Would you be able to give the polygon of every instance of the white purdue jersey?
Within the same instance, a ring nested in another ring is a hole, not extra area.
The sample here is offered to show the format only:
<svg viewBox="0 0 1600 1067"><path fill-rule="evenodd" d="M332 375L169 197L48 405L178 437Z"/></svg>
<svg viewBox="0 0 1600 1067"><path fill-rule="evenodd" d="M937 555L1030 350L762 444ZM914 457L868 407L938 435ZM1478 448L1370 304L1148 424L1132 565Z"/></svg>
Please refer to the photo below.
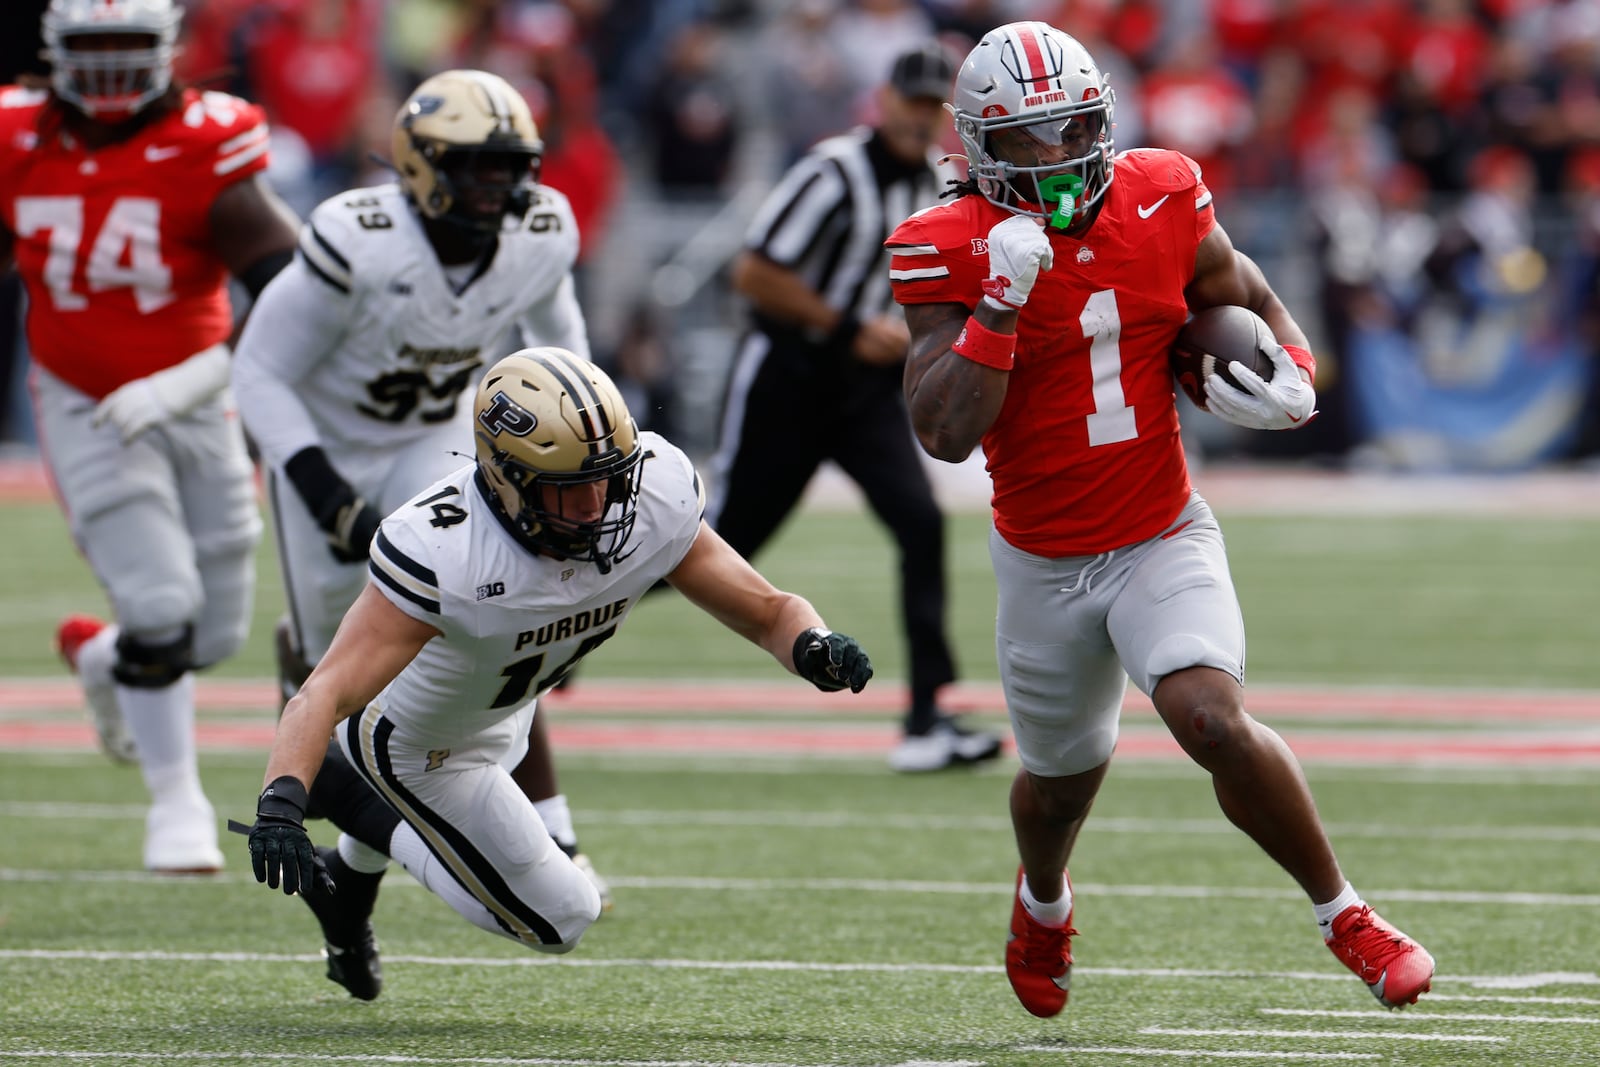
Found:
<svg viewBox="0 0 1600 1067"><path fill-rule="evenodd" d="M246 423L268 460L279 466L303 447L320 443L334 458L349 450L379 454L403 446L456 417L461 395L473 388L514 324L522 329L524 344L555 345L589 357L587 335L570 276L580 244L575 219L563 193L536 186L533 205L520 225L501 231L494 255L462 286L447 276L402 188L394 183L349 191L320 203L301 229L299 255L262 293L240 342L234 377Z"/></svg>
<svg viewBox="0 0 1600 1067"><path fill-rule="evenodd" d="M536 555L511 535L472 463L426 489L385 519L372 545L370 567L373 584L402 611L441 630L376 698L377 709L393 727L393 740L433 750L457 745L513 716L534 697L551 687L576 661L609 639L647 590L679 565L697 536L705 504L699 479L685 453L655 433L639 435L644 455L636 522L624 556L607 574L594 564Z"/></svg>

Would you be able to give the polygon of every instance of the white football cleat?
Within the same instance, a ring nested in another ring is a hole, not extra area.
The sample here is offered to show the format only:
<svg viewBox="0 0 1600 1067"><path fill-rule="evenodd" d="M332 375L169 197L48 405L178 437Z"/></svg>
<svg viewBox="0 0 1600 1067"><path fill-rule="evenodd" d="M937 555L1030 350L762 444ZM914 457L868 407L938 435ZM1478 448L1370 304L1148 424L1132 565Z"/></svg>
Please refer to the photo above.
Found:
<svg viewBox="0 0 1600 1067"><path fill-rule="evenodd" d="M136 747L124 721L118 701L109 663L82 664L80 654L89 642L102 634L108 625L103 621L87 615L71 615L61 621L55 637L55 649L80 681L101 748L112 761L130 764L137 762Z"/></svg>
<svg viewBox="0 0 1600 1067"><path fill-rule="evenodd" d="M211 804L202 795L182 801L163 801L152 806L147 815L144 848L144 867L152 872L170 874L215 874L224 868L224 858L219 848L215 814Z"/></svg>
<svg viewBox="0 0 1600 1067"><path fill-rule="evenodd" d="M613 909L613 900L608 884L596 871L589 857L585 853L577 852L572 857L573 862L588 879L598 892L601 903L601 913L605 914Z"/></svg>

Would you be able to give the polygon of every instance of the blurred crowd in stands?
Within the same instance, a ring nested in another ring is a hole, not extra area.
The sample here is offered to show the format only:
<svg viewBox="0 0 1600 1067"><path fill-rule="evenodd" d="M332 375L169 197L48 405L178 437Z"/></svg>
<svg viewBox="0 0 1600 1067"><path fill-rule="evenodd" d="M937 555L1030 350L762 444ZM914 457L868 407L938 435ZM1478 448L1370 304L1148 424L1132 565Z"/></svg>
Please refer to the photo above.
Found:
<svg viewBox="0 0 1600 1067"><path fill-rule="evenodd" d="M352 183L381 180L394 108L420 78L446 67L483 67L507 78L527 95L546 144L542 178L570 196L583 233L583 296L617 285L613 272L647 272L659 251L641 236L634 254L601 255L671 213L724 206L746 182L765 186L814 140L870 118L871 93L900 49L935 34L959 57L990 27L1019 18L1043 18L1079 38L1097 58L1118 92L1116 144L1174 147L1199 160L1230 232L1255 257L1301 271L1302 321L1319 326L1324 422L1301 436L1287 448L1401 466L1516 466L1600 454L1596 353L1600 348L1600 0L189 0L180 75L260 101L275 125L273 180L299 212ZM672 316L643 298L628 301L597 348L669 412L675 361ZM1460 401L1471 399L1461 422L1495 429L1464 445L1456 422L1406 424L1408 410ZM1509 413L1491 403L1557 365L1562 369L1533 390ZM37 14L43 3L7 2Z"/></svg>

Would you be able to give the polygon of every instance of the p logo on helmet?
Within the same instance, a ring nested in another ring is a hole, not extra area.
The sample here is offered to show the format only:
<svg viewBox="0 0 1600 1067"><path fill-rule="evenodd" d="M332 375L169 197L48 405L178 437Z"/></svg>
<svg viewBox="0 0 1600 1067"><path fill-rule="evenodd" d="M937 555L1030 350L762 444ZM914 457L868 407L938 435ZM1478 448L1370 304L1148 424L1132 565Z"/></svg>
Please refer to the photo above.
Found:
<svg viewBox="0 0 1600 1067"><path fill-rule="evenodd" d="M525 437L533 431L539 423L537 417L511 400L504 391L497 391L483 410L477 416L477 421L484 426L491 436L497 437L503 432L519 437Z"/></svg>

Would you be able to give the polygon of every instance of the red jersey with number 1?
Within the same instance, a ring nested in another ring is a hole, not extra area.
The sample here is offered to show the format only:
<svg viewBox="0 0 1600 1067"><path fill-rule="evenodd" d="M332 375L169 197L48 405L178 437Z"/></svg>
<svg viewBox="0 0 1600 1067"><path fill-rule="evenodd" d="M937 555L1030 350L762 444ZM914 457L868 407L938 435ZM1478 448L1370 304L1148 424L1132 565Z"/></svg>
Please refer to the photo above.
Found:
<svg viewBox="0 0 1600 1067"><path fill-rule="evenodd" d="M1168 350L1189 315L1183 292L1193 277L1198 244L1215 225L1210 196L1192 159L1168 150L1137 150L1120 154L1099 215L1086 233L1075 237L1050 230L1054 268L1040 275L1018 320L1016 354L1003 407L982 442L992 483L995 526L1007 542L1024 551L1052 558L1096 554L1163 534L1189 498L1190 485L1180 437ZM974 194L915 214L889 236L892 288L899 304L956 303L975 308L988 272L987 233L1010 214Z"/></svg>
<svg viewBox="0 0 1600 1067"><path fill-rule="evenodd" d="M266 168L268 131L260 108L227 94L185 89L180 106L155 119L128 139L90 151L64 130L42 90L0 88L0 220L14 238L16 265L28 291L27 337L33 358L56 376L97 399L125 383L174 364L227 338L233 326L225 266L214 250L209 214L221 190Z"/></svg>

